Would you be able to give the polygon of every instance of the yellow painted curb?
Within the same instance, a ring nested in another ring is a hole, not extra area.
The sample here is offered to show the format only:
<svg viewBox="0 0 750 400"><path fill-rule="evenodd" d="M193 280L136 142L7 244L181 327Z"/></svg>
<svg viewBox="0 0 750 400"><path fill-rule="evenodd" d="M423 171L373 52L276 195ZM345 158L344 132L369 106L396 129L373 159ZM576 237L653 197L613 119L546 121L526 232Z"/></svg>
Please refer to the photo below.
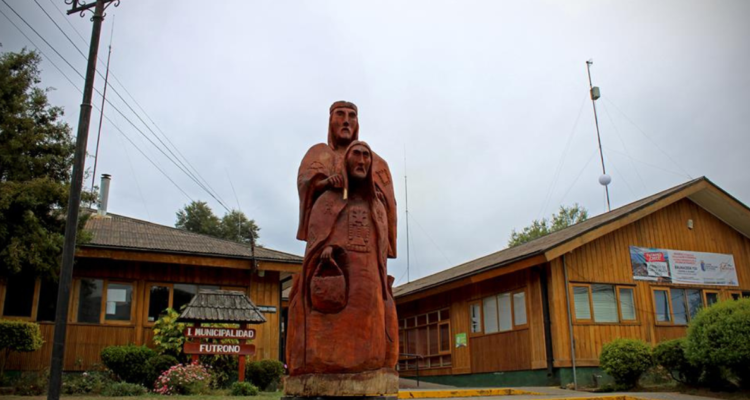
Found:
<svg viewBox="0 0 750 400"><path fill-rule="evenodd" d="M494 388L490 389L466 389L444 390L405 390L399 391L398 398L403 399L443 398L472 397L497 396L520 395L541 395L541 393L532 392L523 390L507 388ZM612 399L615 400L621 400L619 399Z"/></svg>

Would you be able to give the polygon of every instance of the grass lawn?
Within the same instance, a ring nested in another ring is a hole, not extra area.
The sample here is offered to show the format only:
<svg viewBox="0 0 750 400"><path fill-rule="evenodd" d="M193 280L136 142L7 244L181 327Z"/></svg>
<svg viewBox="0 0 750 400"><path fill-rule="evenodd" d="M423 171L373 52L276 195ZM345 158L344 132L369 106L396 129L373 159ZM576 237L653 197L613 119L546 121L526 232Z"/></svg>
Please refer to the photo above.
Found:
<svg viewBox="0 0 750 400"><path fill-rule="evenodd" d="M278 400L282 396L282 392L261 392L258 396L252 397L233 397L226 393L219 393L212 395L188 396L166 396L151 394L138 397L107 397L90 395L92 396L61 396L67 400L90 400L98 398L99 399L130 399L128 400L142 399L146 400L165 399L184 397L190 400L228 400L226 398L262 400ZM47 396L4 396L0 397L3 400L46 400Z"/></svg>

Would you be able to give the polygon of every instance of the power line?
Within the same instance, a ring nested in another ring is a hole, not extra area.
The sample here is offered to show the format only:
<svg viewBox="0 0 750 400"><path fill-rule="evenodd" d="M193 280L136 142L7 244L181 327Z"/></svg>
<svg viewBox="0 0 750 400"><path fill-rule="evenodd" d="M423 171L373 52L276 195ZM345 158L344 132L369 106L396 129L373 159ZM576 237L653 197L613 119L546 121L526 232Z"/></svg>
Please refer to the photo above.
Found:
<svg viewBox="0 0 750 400"><path fill-rule="evenodd" d="M604 109L605 113L612 124L615 132L624 149L625 153L629 154L629 152L622 137L619 133L619 131L606 107L601 107ZM631 164L643 187L645 191L646 189L645 183L640 174L636 166L633 162L631 157Z"/></svg>
<svg viewBox="0 0 750 400"><path fill-rule="evenodd" d="M189 199L192 201L194 200L167 174L132 141L105 113L105 119L121 134L160 172L181 192ZM40 53L44 57L54 66L76 90L82 93L82 91L62 70L56 63L37 46L35 42L28 37L19 26L14 23L1 9L0 14L2 14ZM99 107L94 106L98 111Z"/></svg>
<svg viewBox="0 0 750 400"><path fill-rule="evenodd" d="M176 162L168 155L141 130L128 118L109 100L105 99L107 103L129 123L170 161L213 198L229 212L229 209L219 198L202 184L194 175L189 172L182 162L178 158ZM4 0L2 0L5 5L20 19L38 36L61 58L82 78L84 78L60 52L53 46L17 12ZM114 87L113 91L125 104L141 121L175 158L177 158L174 154L143 120L128 103L117 91ZM59 25L55 24L59 30L63 30ZM98 94L102 96L102 93L95 89ZM101 72L97 72L101 77ZM66 34L66 38L70 39ZM178 163L183 165L181 167ZM37 3L40 7L42 6Z"/></svg>
<svg viewBox="0 0 750 400"><path fill-rule="evenodd" d="M199 180L195 176L164 142L159 137L123 97L113 86L111 89L130 110L174 158L183 168L179 168L189 177L228 211L229 211L228 207L218 198L218 194L214 193L215 191L211 190ZM37 0L34 0L37 5L57 28L68 40L76 49L82 57L87 58L83 52L73 41L61 27L54 20L46 11ZM102 75L97 69L96 73L107 81L107 77ZM46 40L44 42L51 46ZM109 100L105 100L110 104ZM38 36L39 33L35 31ZM169 159L174 163L176 162ZM109 70L108 66L106 70ZM106 86L105 88L105 94L106 92ZM99 93L98 89L96 93ZM156 145L152 142L155 147ZM104 95L100 93L103 97Z"/></svg>
<svg viewBox="0 0 750 400"><path fill-rule="evenodd" d="M587 162L582 169L581 169L576 178L566 191L560 201L560 204L563 204L564 199L565 199L585 170L593 159L597 152L598 151L596 151L592 153Z"/></svg>

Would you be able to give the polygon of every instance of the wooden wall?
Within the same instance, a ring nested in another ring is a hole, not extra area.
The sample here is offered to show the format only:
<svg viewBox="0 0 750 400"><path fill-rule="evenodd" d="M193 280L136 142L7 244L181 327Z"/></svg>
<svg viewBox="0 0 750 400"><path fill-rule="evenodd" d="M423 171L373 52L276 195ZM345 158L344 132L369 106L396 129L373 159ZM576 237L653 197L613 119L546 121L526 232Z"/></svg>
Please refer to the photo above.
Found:
<svg viewBox="0 0 750 400"><path fill-rule="evenodd" d="M486 372L524 370L546 367L541 299L541 289L538 270L528 269L467 286L441 294L398 305L399 319L444 308L450 307L451 327L452 367L420 370L420 375L451 375ZM514 331L472 336L470 332L470 323L469 304L489 296L526 287L526 295L528 327ZM455 335L464 332L468 338L467 347L456 348L454 343ZM411 375L414 371L409 371L401 375Z"/></svg>
<svg viewBox="0 0 750 400"><path fill-rule="evenodd" d="M637 315L637 323L596 324L574 323L576 361L579 366L597 366L602 345L619 337L641 339L653 344L666 340L684 336L686 332L686 326L656 326L651 289L653 283L633 280L630 259L629 246L645 247L729 254L733 254L736 265L740 289L750 290L750 240L740 234L688 199L683 199L650 215L587 244L565 255L570 283L601 283L634 285ZM555 366L566 367L571 365L571 357L568 319L562 258L552 260L550 269L551 309ZM728 291L739 289L735 287L668 285L658 284L662 287L691 287L720 290L722 299L729 298ZM687 227L687 219L694 220L694 227L691 231Z"/></svg>
<svg viewBox="0 0 750 400"><path fill-rule="evenodd" d="M255 305L274 306L278 309L276 313L265 313L266 323L254 326L258 335L253 342L256 346L256 354L253 359L279 359L279 320L281 311L279 295L279 271L264 271L263 277L248 270L211 267L200 267L169 264L117 261L101 259L78 259L74 268L74 278L92 278L115 279L133 282L134 316L130 323L121 325L86 324L73 322L72 312L68 324L64 370L86 370L94 364L101 363L99 354L104 347L115 345L136 344L144 344L152 346L153 333L152 328L146 321L146 283L177 283L215 285L225 288L244 288ZM45 342L41 350L32 353L14 354L9 358L6 368L13 370L36 370L48 367L50 362L54 325L50 323L40 323ZM71 310L75 304L71 300Z"/></svg>

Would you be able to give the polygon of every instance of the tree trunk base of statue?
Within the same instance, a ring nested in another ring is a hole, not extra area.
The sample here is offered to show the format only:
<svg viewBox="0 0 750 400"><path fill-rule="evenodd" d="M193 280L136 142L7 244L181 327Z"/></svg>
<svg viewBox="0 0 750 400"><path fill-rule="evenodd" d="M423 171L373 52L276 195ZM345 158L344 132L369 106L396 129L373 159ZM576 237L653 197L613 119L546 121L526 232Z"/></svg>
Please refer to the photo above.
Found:
<svg viewBox="0 0 750 400"><path fill-rule="evenodd" d="M379 370L356 373L308 374L286 377L284 385L284 396L281 400L312 400L316 398L335 398L339 400L348 400L353 397L359 400L395 400L398 394L398 374L394 369L384 368Z"/></svg>

